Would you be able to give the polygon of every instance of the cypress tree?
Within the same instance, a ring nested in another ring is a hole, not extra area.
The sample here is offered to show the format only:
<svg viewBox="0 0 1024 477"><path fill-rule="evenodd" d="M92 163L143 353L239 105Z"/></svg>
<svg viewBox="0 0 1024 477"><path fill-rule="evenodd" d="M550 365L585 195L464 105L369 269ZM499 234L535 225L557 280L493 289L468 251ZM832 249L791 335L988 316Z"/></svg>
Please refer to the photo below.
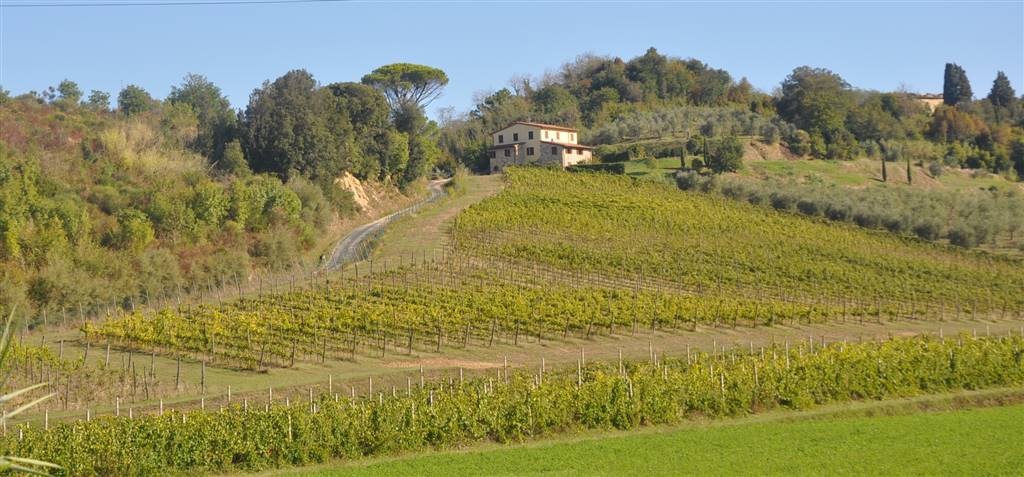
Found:
<svg viewBox="0 0 1024 477"><path fill-rule="evenodd" d="M1016 94L1004 72L999 71L987 98L995 107L1006 107L1010 105L1014 99Z"/></svg>
<svg viewBox="0 0 1024 477"><path fill-rule="evenodd" d="M969 101L973 97L973 93L965 71L961 66L953 63L947 63L945 66L944 76L943 97L944 104L949 105L955 105L965 101Z"/></svg>

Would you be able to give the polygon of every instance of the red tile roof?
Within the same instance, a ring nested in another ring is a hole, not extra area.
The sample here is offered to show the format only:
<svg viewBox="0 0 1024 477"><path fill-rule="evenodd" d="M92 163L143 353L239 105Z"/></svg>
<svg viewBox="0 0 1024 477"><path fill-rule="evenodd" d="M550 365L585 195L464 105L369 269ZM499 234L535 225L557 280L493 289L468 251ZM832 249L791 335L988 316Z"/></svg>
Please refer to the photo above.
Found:
<svg viewBox="0 0 1024 477"><path fill-rule="evenodd" d="M514 125L519 124L538 127L545 129L553 129L571 132L575 133L577 130L576 129L564 126L541 123L532 122L526 121L513 121L504 127L494 131L490 134L493 134L508 128Z"/></svg>

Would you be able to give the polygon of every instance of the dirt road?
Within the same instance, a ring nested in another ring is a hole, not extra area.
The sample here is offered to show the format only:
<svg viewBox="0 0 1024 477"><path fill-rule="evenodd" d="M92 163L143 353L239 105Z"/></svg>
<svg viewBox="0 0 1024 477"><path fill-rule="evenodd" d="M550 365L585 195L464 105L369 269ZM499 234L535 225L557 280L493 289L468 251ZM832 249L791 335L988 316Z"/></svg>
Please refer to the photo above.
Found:
<svg viewBox="0 0 1024 477"><path fill-rule="evenodd" d="M334 270L345 264L362 260L368 257L370 250L369 245L371 240L382 232L394 220L417 210L423 206L433 202L445 195L444 185L451 179L431 181L429 187L430 193L427 198L411 206L393 213L361 226L354 230L337 243L332 252L330 259L326 262L325 269Z"/></svg>

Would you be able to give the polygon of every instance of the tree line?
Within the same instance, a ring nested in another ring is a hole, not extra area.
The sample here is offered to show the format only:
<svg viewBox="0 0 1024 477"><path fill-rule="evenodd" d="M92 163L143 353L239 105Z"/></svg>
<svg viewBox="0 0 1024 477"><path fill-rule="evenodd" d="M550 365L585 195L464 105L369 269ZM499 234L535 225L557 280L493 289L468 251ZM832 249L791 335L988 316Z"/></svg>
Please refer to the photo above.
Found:
<svg viewBox="0 0 1024 477"><path fill-rule="evenodd" d="M96 90L86 96L75 82L66 79L55 87L14 97L0 93L0 244L0 301L6 309L14 305L37 320L42 312L87 312L247 282L259 273L287 270L322 246L323 233L337 217L350 215L358 208L349 192L333 183L344 173L405 189L440 165L436 126L422 111L447 83L445 72L428 66L401 64L381 67L357 81L321 85L305 70L295 70L255 88L245 109L236 112L218 87L202 75L189 74L161 101L137 85L128 85L115 96Z"/></svg>

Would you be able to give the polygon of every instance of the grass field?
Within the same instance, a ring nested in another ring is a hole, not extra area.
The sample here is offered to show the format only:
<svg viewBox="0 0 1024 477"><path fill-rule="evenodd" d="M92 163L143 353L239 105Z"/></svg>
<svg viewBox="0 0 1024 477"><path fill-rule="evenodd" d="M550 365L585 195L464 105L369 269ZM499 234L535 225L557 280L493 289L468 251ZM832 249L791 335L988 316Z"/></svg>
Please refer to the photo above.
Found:
<svg viewBox="0 0 1024 477"><path fill-rule="evenodd" d="M782 416L756 417L723 423L696 425L674 430L611 435L566 442L549 442L526 446L428 455L312 471L277 473L271 475L330 477L381 476L436 476L469 475L517 476L722 475L1017 475L1024 473L1024 456L1019 437L1024 434L1024 404L1011 406L889 416L831 417L804 419Z"/></svg>

